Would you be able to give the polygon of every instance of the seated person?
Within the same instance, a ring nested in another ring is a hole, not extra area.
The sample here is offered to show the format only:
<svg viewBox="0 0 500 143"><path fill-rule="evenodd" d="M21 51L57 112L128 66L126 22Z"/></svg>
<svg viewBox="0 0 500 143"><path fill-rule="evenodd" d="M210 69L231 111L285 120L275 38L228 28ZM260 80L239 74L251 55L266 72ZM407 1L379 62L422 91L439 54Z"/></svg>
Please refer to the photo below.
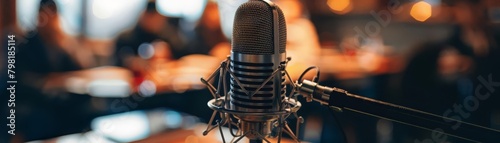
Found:
<svg viewBox="0 0 500 143"><path fill-rule="evenodd" d="M168 23L169 18L162 15L157 11L155 2L154 0L148 2L145 12L140 17L136 27L131 31L126 32L120 35L117 40L115 46L115 65L127 68L133 71L136 77L139 76L143 76L148 68L147 60L152 57L151 51L155 52L153 48L154 43L162 43L160 45L163 52L168 52L161 54L169 55L164 60L170 61L179 58L183 56L182 49L184 47L183 43L177 30Z"/></svg>
<svg viewBox="0 0 500 143"><path fill-rule="evenodd" d="M57 7L55 2L51 0L42 0L39 9L37 30L34 35L28 38L26 43L18 46L18 52L16 56L17 94L16 117L18 125L15 138L20 138L25 141L48 138L83 131L89 127L90 120L94 117L96 113L90 102L90 96L84 95L87 83L95 79L100 79L109 75L114 75L113 77L120 75L129 76L128 72L122 69L114 68L86 69L94 66L91 52L84 48L79 46L77 40L65 34L60 25L60 18L57 12ZM72 93L76 89L82 92ZM73 81L79 81L74 84Z"/></svg>

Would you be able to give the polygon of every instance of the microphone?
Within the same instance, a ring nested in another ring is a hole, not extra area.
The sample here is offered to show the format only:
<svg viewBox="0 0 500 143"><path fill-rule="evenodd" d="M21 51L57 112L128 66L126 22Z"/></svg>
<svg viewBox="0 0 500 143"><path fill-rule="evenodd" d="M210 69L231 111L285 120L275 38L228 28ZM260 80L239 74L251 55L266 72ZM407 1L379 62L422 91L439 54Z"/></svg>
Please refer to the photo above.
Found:
<svg viewBox="0 0 500 143"><path fill-rule="evenodd" d="M329 106L336 111L346 110L392 121L431 131L433 135L442 137L446 134L452 136L465 140L473 142L496 142L500 140L500 131L450 118L444 117L410 108L356 95L349 93L343 89L332 87L334 88L318 85L316 82L305 80L300 83L295 83L298 91L304 98L305 96L307 102L316 101L323 105ZM456 124L461 124L457 128L453 128Z"/></svg>
<svg viewBox="0 0 500 143"><path fill-rule="evenodd" d="M237 111L250 113L254 112L261 113L271 113L281 111L281 102L285 95L286 86L284 85L285 79L285 72L278 67L286 60L285 44L286 42L286 28L283 14L279 7L268 1L251 0L241 5L236 11L233 30L230 70L236 75L230 78L230 109ZM235 117L239 119L241 129L245 132L253 130L257 132L251 132L245 136L252 140L258 138L259 134L263 136L268 136L271 132L272 122L277 120L278 116L274 115L268 116L239 115ZM235 81L239 79L239 84ZM260 89L260 85L263 85Z"/></svg>
<svg viewBox="0 0 500 143"><path fill-rule="evenodd" d="M286 26L284 16L280 8L269 0L251 0L240 5L236 12L233 25L232 46L231 54L208 80L201 79L211 92L215 99L208 101L209 107L215 110L210 122L212 123L217 112L222 119L214 125L209 125L204 133L205 135L211 130L222 125L235 126L239 129L236 134L232 133L233 137L237 137L236 142L246 136L252 142L260 142L264 141L269 142L266 138L278 136L278 142L281 138L282 131L288 134L295 140L298 141L298 139L288 126L286 120L292 113L300 122L302 118L297 116L296 112L301 106L300 102L292 98L291 94L286 95L285 75L291 81L290 77L285 70L287 62L292 58L286 58ZM214 78L217 73L219 74L219 81L216 88L208 82ZM229 79L230 86L226 85L226 74L230 74ZM232 121L233 116L238 121ZM229 87L229 91L225 88Z"/></svg>

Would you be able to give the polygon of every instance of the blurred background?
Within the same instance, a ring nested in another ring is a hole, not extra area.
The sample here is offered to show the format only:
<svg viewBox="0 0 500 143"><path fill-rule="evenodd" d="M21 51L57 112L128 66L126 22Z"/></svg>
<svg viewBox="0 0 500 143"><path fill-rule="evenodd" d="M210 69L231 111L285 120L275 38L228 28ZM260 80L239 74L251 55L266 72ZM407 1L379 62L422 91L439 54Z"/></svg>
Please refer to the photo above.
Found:
<svg viewBox="0 0 500 143"><path fill-rule="evenodd" d="M7 142L103 142L221 142L219 135L215 132L205 137L201 135L212 113L206 104L212 97L199 79L210 75L229 54L234 11L247 0L24 0L2 0L0 6L0 24L2 36L0 67L0 81L7 81L7 34L16 34L16 136L2 133L0 137ZM321 67L321 84L343 88L353 93L376 99L410 107L431 113L455 118L490 128L500 129L500 83L500 1L492 0L272 0L284 11L287 27L287 56L291 56L292 60L287 68L294 80L309 66L314 65ZM339 126L327 108L316 103L309 103L301 99L303 105L298 114L306 119L300 129L299 138L307 142L391 143L431 141L433 137L430 131L364 115L348 112L338 113ZM470 97L489 94L488 98L471 103ZM8 117L8 108L2 104L2 117ZM449 136L444 141L453 142L466 142ZM1 126L2 131L9 131L8 126ZM8 96L2 96L2 102L8 101ZM1 83L0 88L5 89L7 84ZM477 104L477 108L465 108Z"/></svg>

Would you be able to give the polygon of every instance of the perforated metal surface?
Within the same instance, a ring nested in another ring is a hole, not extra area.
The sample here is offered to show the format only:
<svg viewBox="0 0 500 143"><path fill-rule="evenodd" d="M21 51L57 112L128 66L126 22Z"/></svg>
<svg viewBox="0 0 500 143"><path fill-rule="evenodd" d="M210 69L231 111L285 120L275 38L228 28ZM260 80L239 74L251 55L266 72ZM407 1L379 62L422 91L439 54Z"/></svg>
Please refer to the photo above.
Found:
<svg viewBox="0 0 500 143"><path fill-rule="evenodd" d="M247 108L247 111L255 111L259 112L272 111L273 108L276 108L273 102L276 98L274 95L274 84L273 80L266 83L264 87L257 92L257 88L262 84L263 84L266 79L271 76L273 72L272 67L272 63L255 64L255 63L250 64L246 63L232 61L230 65L231 65L230 70L235 73L236 78L238 78L242 86L247 90L251 92L256 92L256 93L253 98L249 97L244 91L236 82L234 79L230 79L231 93L231 104L240 108ZM285 90L286 88L284 75L286 74L282 70L281 77L280 88L281 90L279 95L281 100L285 95Z"/></svg>
<svg viewBox="0 0 500 143"><path fill-rule="evenodd" d="M265 2L256 0L252 0L241 5L238 9L235 15L234 23L233 28L232 47L232 51L244 54L254 54L259 55L270 54L274 54L273 15L272 7L266 4ZM278 8L279 20L279 52L283 54L286 50L286 25L282 10Z"/></svg>

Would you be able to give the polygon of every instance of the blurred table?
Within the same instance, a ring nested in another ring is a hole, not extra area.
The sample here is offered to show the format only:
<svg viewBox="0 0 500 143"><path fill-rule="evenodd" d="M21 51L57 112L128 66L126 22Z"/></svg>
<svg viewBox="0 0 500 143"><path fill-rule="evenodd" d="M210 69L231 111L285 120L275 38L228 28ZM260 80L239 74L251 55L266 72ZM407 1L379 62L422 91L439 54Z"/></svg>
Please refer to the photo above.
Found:
<svg viewBox="0 0 500 143"><path fill-rule="evenodd" d="M206 136L203 136L202 133L206 127L206 124L200 124L191 129L181 129L161 132L140 140L130 142L133 143L221 143L222 141L219 131L215 130L211 132ZM51 139L45 140L27 142L30 143L86 143L90 142L95 143L118 143L117 141L113 141L93 131L89 131L89 132L73 134L63 136ZM231 140L228 128L223 128L224 135L226 138L226 142L229 142ZM293 143L294 141L290 139L283 138L281 141L283 143ZM244 139L238 142L241 143L248 143L248 139ZM277 142L277 139L268 139L272 142Z"/></svg>

